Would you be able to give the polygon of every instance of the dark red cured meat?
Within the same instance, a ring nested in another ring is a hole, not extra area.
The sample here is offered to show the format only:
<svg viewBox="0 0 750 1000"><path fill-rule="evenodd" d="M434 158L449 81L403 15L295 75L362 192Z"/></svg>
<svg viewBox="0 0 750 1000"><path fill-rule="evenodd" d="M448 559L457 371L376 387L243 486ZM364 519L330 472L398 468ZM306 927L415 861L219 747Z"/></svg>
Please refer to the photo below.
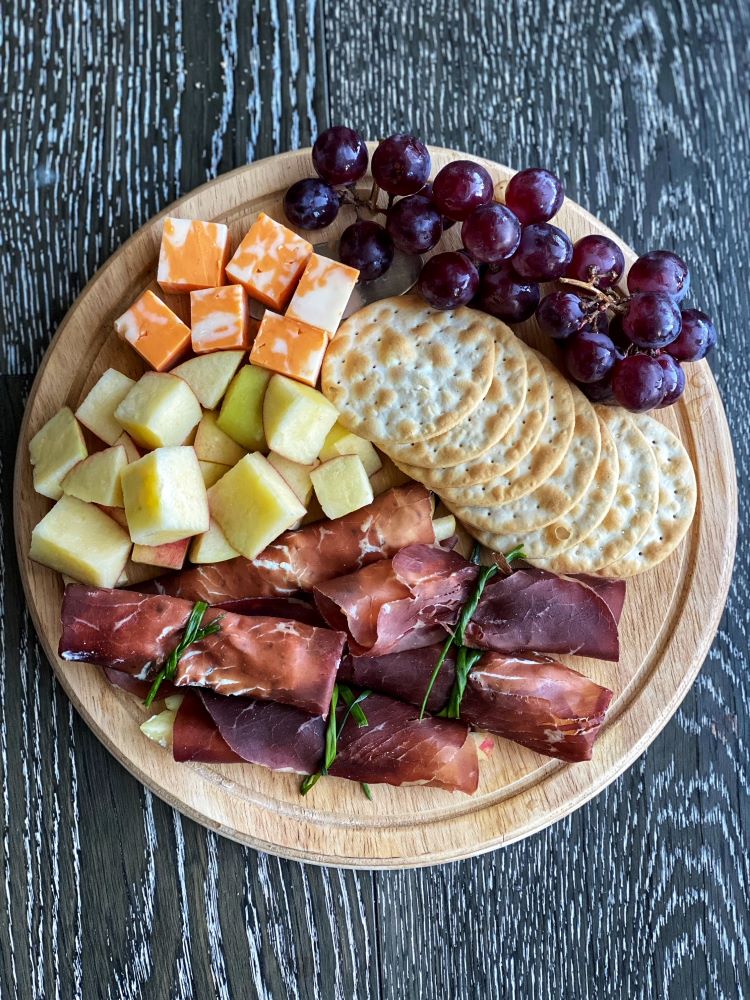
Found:
<svg viewBox="0 0 750 1000"><path fill-rule="evenodd" d="M241 557L221 563L197 567L177 573L166 575L139 587L142 591L164 593L194 601L203 600L210 604L219 604L232 599L292 594L298 590L312 590L315 585L391 556L404 546L419 542L430 543L434 541L431 496L421 484L410 484L384 493L367 506L334 521L323 521L284 534L252 561Z"/></svg>
<svg viewBox="0 0 750 1000"><path fill-rule="evenodd" d="M325 620L334 628L346 628L350 636L349 649L355 655L377 656L427 646L439 640L454 623L459 610L471 593L479 569L458 554L433 546L420 544L405 547L391 560L385 560L351 574L322 584L315 588L315 601Z"/></svg>
<svg viewBox="0 0 750 1000"><path fill-rule="evenodd" d="M372 694L361 704L369 725L360 729L350 717L339 736L337 757L330 771L332 775L366 783L425 784L452 791L457 790L472 794L478 786L478 761L476 744L465 724L452 720L426 717L420 721L418 708L378 694Z"/></svg>
<svg viewBox="0 0 750 1000"><path fill-rule="evenodd" d="M485 729L546 755L572 762L589 760L613 693L557 661L542 657L526 656L508 656L490 652L484 654L470 673L460 709L461 719L477 727Z"/></svg>
<svg viewBox="0 0 750 1000"><path fill-rule="evenodd" d="M226 695L244 695L291 704L315 714L326 715L346 635L291 620L264 616L248 617L209 608L204 624L223 614L220 632L189 646L179 661L175 685L208 686ZM62 632L58 653L65 659L92 662L146 679L154 665L163 663L179 643L193 606L192 602L160 595L147 595L121 590L109 590L72 584L66 588L62 612Z"/></svg>
<svg viewBox="0 0 750 1000"><path fill-rule="evenodd" d="M435 645L376 657L345 655L339 669L338 679L363 689L368 688L419 706L427 689L431 675L440 655L444 642ZM447 702L455 676L455 657L451 652L446 658L436 679L427 703L427 709L433 713L442 709Z"/></svg>
<svg viewBox="0 0 750 1000"><path fill-rule="evenodd" d="M621 580L602 578L586 574L572 574L566 578L578 581L592 588L608 606L617 624L619 624L623 609L626 593L626 580Z"/></svg>
<svg viewBox="0 0 750 1000"><path fill-rule="evenodd" d="M103 671L110 683L144 700L149 693L151 685L149 681L139 679L132 675L106 666ZM176 693L176 689L170 682L164 681L159 688L159 701Z"/></svg>
<svg viewBox="0 0 750 1000"><path fill-rule="evenodd" d="M618 623L611 606L596 589L580 579L558 576L542 569L520 569L508 577L492 581L487 585L474 615L466 630L466 645L506 653L528 650L540 653L568 653L616 661L619 657ZM611 588L607 593L614 606L620 589Z"/></svg>
<svg viewBox="0 0 750 1000"><path fill-rule="evenodd" d="M198 694L187 690L176 714L173 729L173 740L172 747L174 759L179 762L191 761L213 763L242 763L245 759L233 751L225 741L210 715L205 708Z"/></svg>
<svg viewBox="0 0 750 1000"><path fill-rule="evenodd" d="M268 616L289 619L324 628L326 624L314 604L309 601L294 597L261 597L229 600L213 606L239 615L252 616Z"/></svg>

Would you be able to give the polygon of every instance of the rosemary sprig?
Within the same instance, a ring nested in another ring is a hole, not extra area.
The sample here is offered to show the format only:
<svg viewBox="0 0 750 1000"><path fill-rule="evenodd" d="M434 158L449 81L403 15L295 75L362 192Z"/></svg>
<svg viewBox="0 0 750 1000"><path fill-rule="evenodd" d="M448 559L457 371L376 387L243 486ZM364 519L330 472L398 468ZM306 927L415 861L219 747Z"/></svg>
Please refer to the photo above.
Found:
<svg viewBox="0 0 750 1000"><path fill-rule="evenodd" d="M177 666L181 657L190 645L220 631L220 623L225 615L220 615L206 626L201 628L201 623L209 605L201 600L194 605L185 627L182 640L170 655L165 664L157 674L152 684L144 703L145 707L150 707L157 695L163 680L172 680L176 674Z"/></svg>
<svg viewBox="0 0 750 1000"><path fill-rule="evenodd" d="M366 690L355 696L353 691L346 685L339 683L333 688L326 731L325 747L323 765L320 771L305 777L302 782L300 789L301 794L305 795L317 782L321 776L327 775L336 758L338 740L350 714L360 729L368 726L368 720L360 705L372 691ZM347 707L340 723L337 722L336 713L339 697L344 701Z"/></svg>

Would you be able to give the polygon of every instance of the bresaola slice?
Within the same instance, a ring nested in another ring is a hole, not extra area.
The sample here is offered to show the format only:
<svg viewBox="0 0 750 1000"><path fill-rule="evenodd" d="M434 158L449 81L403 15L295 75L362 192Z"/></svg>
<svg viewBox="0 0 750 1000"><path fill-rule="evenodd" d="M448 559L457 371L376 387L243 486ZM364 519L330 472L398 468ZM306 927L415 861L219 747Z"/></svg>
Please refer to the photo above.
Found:
<svg viewBox="0 0 750 1000"><path fill-rule="evenodd" d="M179 762L240 763L245 760L233 751L224 739L197 693L187 690L176 713L173 729L172 747L174 759Z"/></svg>
<svg viewBox="0 0 750 1000"><path fill-rule="evenodd" d="M393 555L406 545L435 542L432 522L432 503L429 492L418 483L392 489L376 498L371 504L341 518L323 521L284 534L252 561L241 557L217 564L211 564L164 576L141 587L141 591L162 593L194 601L203 600L210 604L220 604L233 599L294 594L298 590L312 590L314 586Z"/></svg>
<svg viewBox="0 0 750 1000"><path fill-rule="evenodd" d="M435 645L379 656L357 656L345 655L339 669L338 679L360 688L374 690L416 705L421 705L431 676L445 643L441 642ZM429 712L438 712L446 705L455 677L455 656L450 652L441 667L429 696L426 707Z"/></svg>
<svg viewBox="0 0 750 1000"><path fill-rule="evenodd" d="M189 685L211 688L225 695L243 695L290 704L314 714L326 715L345 639L342 633L287 619L264 616L247 617L210 608L203 619L206 624L222 613L221 631L189 646L181 657L174 682L177 687ZM170 597L88 587L72 583L66 588L62 611L62 630L59 652L64 659L91 662L145 679L156 664L162 665L179 643L193 607L192 602Z"/></svg>

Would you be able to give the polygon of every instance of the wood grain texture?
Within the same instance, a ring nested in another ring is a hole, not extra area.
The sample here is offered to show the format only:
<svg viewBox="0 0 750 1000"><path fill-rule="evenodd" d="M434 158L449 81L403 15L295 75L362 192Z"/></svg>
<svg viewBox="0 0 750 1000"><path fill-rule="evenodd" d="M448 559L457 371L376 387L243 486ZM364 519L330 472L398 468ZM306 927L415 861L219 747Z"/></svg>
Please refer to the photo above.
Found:
<svg viewBox="0 0 750 1000"><path fill-rule="evenodd" d="M373 139L403 125L417 128L432 142L466 148L516 166L542 162L560 171L571 194L638 248L675 245L691 258L698 303L720 318L721 347L713 363L726 401L741 481L750 473L747 331L750 194L745 175L750 146L747 49L750 15L743 0L596 4L591 0L495 0L422 2L296 3L293 32L286 3L221 4L193 0L9 2L0 21L0 89L5 133L0 145L0 315L3 382L1 427L3 511L10 511L10 475L24 395L54 328L92 272L144 219L209 175L291 146L296 112L300 145L331 121L357 122ZM25 619L8 518L4 521L0 768L3 816L0 833L0 997L425 997L735 998L750 995L750 873L746 844L748 817L748 541L741 531L733 588L718 638L681 711L638 763L585 809L533 839L480 859L425 872L352 875L275 861L214 837L148 797L88 733L56 686ZM740 495L742 525L750 521L746 496Z"/></svg>

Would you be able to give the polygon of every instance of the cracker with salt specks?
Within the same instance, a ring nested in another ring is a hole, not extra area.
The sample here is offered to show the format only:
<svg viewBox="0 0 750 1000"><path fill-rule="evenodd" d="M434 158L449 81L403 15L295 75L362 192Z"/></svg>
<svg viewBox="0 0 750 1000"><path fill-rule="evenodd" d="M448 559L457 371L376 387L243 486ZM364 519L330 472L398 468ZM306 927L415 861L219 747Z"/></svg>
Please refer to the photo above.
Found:
<svg viewBox="0 0 750 1000"><path fill-rule="evenodd" d="M659 491L659 477L654 451L630 414L621 408L600 406L597 411L602 421L606 423L615 441L619 461L618 483L613 503L603 520L581 542L557 556L547 559L534 560L534 564L561 573L594 573L625 556L643 536L656 515Z"/></svg>
<svg viewBox="0 0 750 1000"><path fill-rule="evenodd" d="M688 531L694 515L697 501L697 487L695 473L689 456L683 444L664 424L645 414L634 414L632 418L649 443L655 454L659 479L659 497L657 511L642 538L624 557L603 567L601 574L608 577L619 578L631 577L655 566L671 554Z"/></svg>
<svg viewBox="0 0 750 1000"><path fill-rule="evenodd" d="M559 464L569 445L575 425L574 389L551 362L542 355L538 354L546 378L548 398L547 416L537 440L533 447L513 466L487 480L483 479L477 482L470 480L458 486L441 488L438 493L452 503L483 506L491 502L506 502L530 492L548 477Z"/></svg>
<svg viewBox="0 0 750 1000"><path fill-rule="evenodd" d="M356 312L341 325L327 351L322 370L322 392L338 408L340 422L351 431L377 443L410 442L444 433L472 413L488 392L494 375L495 342L484 314L467 308L442 311L430 308L416 294L382 299Z"/></svg>
<svg viewBox="0 0 750 1000"><path fill-rule="evenodd" d="M563 455L559 464L552 474L533 490L511 501L498 504L492 501L488 505L478 506L470 505L460 506L444 501L449 508L467 526L502 535L519 534L543 527L560 517L574 506L586 492L597 470L601 448L600 424L592 405L579 390L573 392L575 408L575 429L568 448Z"/></svg>
<svg viewBox="0 0 750 1000"><path fill-rule="evenodd" d="M394 460L422 467L440 468L471 460L486 452L506 433L518 416L526 398L527 379L526 348L510 328L495 318L486 315L485 319L495 339L495 369L492 383L487 394L474 411L448 431L437 436L408 444L388 443L388 452Z"/></svg>
<svg viewBox="0 0 750 1000"><path fill-rule="evenodd" d="M544 526L522 534L498 535L470 528L482 544L496 552L508 552L519 544L523 544L525 554L528 559L551 558L576 544L593 530L603 519L610 507L617 487L619 466L616 445L605 423L600 421L602 443L599 461L593 480L579 502L557 519Z"/></svg>

